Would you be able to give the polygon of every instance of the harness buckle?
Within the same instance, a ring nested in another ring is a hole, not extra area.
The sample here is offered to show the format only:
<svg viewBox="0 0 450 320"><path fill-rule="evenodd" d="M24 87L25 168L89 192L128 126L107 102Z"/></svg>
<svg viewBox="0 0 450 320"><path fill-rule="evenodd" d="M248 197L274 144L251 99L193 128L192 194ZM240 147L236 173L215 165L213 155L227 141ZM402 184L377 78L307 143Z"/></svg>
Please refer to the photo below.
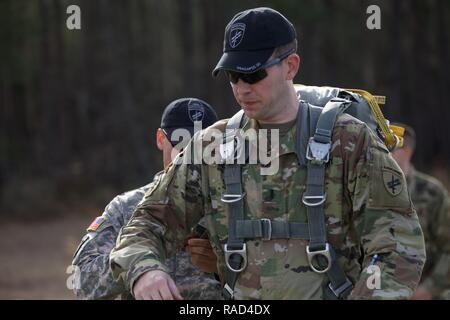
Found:
<svg viewBox="0 0 450 320"><path fill-rule="evenodd" d="M309 207L314 207L322 205L326 200L327 195L325 192L323 195L315 196L311 196L303 195L302 200L303 204L304 204Z"/></svg>
<svg viewBox="0 0 450 320"><path fill-rule="evenodd" d="M266 218L262 218L261 220L260 218L262 230L262 240L268 241L271 240L272 230L272 225L271 220ZM268 225L267 226L267 231L268 229L267 235L269 236L265 237L264 236L264 224Z"/></svg>
<svg viewBox="0 0 450 320"><path fill-rule="evenodd" d="M234 299L234 290L227 284L229 283L225 283L224 287L223 288L229 296L229 299L232 300Z"/></svg>
<svg viewBox="0 0 450 320"><path fill-rule="evenodd" d="M310 251L310 246L308 245L306 246L306 250L309 263L310 266L314 272L319 273L326 273L331 268L332 262L331 256L328 243L325 244L325 250ZM322 256L326 258L327 260L327 265L325 268L321 269L316 268L316 267L313 262L314 258L317 258L318 256Z"/></svg>
<svg viewBox="0 0 450 320"><path fill-rule="evenodd" d="M225 203L232 203L237 202L241 200L245 197L246 193L245 192L241 194L223 194L221 198L221 201Z"/></svg>
<svg viewBox="0 0 450 320"><path fill-rule="evenodd" d="M351 281L347 278L346 277L346 281L342 285L335 289L333 287L331 283L331 281L328 285L329 288L334 295L339 299L340 299L345 292L349 289L353 287L353 285Z"/></svg>
<svg viewBox="0 0 450 320"><path fill-rule="evenodd" d="M239 130L235 129L225 135L223 143L219 145L219 152L221 156L222 161L223 161L227 164L234 164L236 159L240 165L242 162L245 150L245 144L243 143L243 139L241 135Z"/></svg>
<svg viewBox="0 0 450 320"><path fill-rule="evenodd" d="M323 164L328 162L330 157L330 153L331 145L330 143L324 143L318 142L314 140L314 137L310 137L307 147L306 154L306 158L316 164L322 165Z"/></svg>
<svg viewBox="0 0 450 320"><path fill-rule="evenodd" d="M232 271L237 273L241 272L246 268L247 264L247 258L246 245L247 244L243 243L242 249L230 250L228 248L228 244L224 244L225 257L225 261L228 268ZM232 256L233 255L237 255L241 256L242 260L241 267L237 269L234 269L231 265L229 261Z"/></svg>

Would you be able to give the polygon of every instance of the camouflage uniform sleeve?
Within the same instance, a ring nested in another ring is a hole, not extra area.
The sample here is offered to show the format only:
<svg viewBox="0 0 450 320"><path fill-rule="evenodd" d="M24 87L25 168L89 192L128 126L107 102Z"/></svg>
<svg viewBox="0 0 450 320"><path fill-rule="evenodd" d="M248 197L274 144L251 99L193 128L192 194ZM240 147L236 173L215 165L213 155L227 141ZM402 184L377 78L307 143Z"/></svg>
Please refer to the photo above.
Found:
<svg viewBox="0 0 450 320"><path fill-rule="evenodd" d="M101 218L103 222L100 225L95 231L89 231L83 238L75 254L74 259L72 264L76 266L75 282L74 291L78 298L83 299L112 299L126 290L123 284L114 280L109 265L109 256L110 252L114 246L120 229L123 224L122 213L122 206L118 198L115 198L106 208Z"/></svg>
<svg viewBox="0 0 450 320"><path fill-rule="evenodd" d="M350 232L359 245L362 255L361 272L349 299L407 299L411 297L419 282L425 259L425 249L423 235L416 212L413 207L406 185L406 180L401 170L384 145L365 124L359 123L344 129L341 139L341 151L347 164L345 168L348 181L348 193L353 209L350 218ZM353 131L346 134L345 130Z"/></svg>
<svg viewBox="0 0 450 320"><path fill-rule="evenodd" d="M147 192L143 200L136 209L131 220L121 231L115 247L111 253L110 259L111 269L115 278L122 280L129 285L131 291L136 280L144 273L151 270L160 270L170 273L169 269L165 263L166 258L173 256L182 245L184 240L194 225L198 223L203 213L203 207L201 185L201 165L179 164L173 166L163 175L154 189ZM182 151L174 161L174 163L180 162L183 156ZM190 143L183 153L190 153L191 145Z"/></svg>
<svg viewBox="0 0 450 320"><path fill-rule="evenodd" d="M436 234L433 240L435 246L440 251L440 255L428 277L422 280L424 285L431 293L434 299L450 299L450 201L447 190L442 186L439 190L439 196L433 205L431 222L436 233Z"/></svg>

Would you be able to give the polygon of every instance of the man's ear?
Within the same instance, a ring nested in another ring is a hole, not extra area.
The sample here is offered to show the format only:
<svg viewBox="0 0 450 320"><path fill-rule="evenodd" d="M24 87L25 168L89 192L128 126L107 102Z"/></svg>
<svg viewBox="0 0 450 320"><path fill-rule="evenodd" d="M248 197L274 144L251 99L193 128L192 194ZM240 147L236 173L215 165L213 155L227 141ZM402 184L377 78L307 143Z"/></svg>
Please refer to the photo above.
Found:
<svg viewBox="0 0 450 320"><path fill-rule="evenodd" d="M414 150L411 147L407 146L405 148L404 146L404 151L407 157L408 157L408 161L410 161L413 155Z"/></svg>
<svg viewBox="0 0 450 320"><path fill-rule="evenodd" d="M286 76L286 80L293 80L294 78L297 74L299 70L301 60L298 54L294 53L295 54L291 54L287 59L286 57L286 63L288 67L288 72Z"/></svg>
<svg viewBox="0 0 450 320"><path fill-rule="evenodd" d="M164 143L165 135L161 128L159 128L157 129L156 138L156 143L159 150L162 151Z"/></svg>

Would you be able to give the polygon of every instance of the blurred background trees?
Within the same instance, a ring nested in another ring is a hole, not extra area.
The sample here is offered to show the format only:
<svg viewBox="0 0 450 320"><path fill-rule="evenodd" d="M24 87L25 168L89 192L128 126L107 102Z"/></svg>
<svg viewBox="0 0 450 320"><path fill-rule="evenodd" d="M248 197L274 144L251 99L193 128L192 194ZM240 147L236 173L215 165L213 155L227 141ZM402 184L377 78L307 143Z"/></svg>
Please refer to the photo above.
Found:
<svg viewBox="0 0 450 320"><path fill-rule="evenodd" d="M228 117L238 110L227 81L222 75L214 81L210 74L221 54L224 28L233 15L243 9L259 6L269 6L280 11L296 25L300 41L299 52L303 62L295 83L365 89L373 93L387 96L387 105L382 109L389 120L407 122L417 130L418 145L415 161L419 168L426 171L438 170L448 174L450 109L448 105L450 82L449 68L450 18L450 3L445 0L378 1L348 0L275 0L271 1L151 0L1 0L0 8L0 217L37 218L59 215L69 208L91 205L103 206L117 193L147 184L163 164L154 142L162 111L169 102L182 96L194 96L210 102L216 109L220 117ZM382 30L367 30L366 25L366 8L373 3L381 6ZM81 7L81 30L67 30L66 25L66 7L75 3Z"/></svg>

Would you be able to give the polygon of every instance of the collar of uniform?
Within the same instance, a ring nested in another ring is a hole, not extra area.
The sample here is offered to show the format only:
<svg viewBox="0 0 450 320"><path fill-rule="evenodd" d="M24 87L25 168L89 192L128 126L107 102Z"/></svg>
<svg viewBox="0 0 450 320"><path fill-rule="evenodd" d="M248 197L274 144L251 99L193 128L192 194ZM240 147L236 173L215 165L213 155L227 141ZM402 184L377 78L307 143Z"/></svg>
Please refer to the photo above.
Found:
<svg viewBox="0 0 450 320"><path fill-rule="evenodd" d="M310 135L309 123L308 106L304 103L300 102L297 115L297 121L295 125L290 129L286 135L280 137L280 156L290 153L296 153L298 160L300 165L306 166L306 150ZM243 130L253 129L258 130L259 126L258 122L254 119L250 119L244 115L243 124Z"/></svg>
<svg viewBox="0 0 450 320"><path fill-rule="evenodd" d="M162 170L158 172L154 175L153 180L158 179L166 172L166 170ZM167 170L167 172L169 168L170 169L169 165L168 164Z"/></svg>

